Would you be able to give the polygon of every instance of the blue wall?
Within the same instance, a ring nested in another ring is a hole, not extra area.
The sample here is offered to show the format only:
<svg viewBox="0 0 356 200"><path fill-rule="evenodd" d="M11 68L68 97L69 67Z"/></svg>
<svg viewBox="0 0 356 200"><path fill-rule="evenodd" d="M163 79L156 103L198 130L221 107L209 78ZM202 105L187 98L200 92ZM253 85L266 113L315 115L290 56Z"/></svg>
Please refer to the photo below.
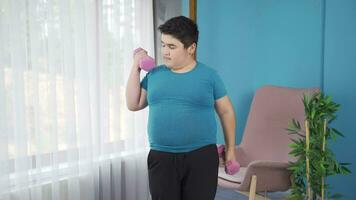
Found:
<svg viewBox="0 0 356 200"><path fill-rule="evenodd" d="M344 0L340 1L334 0L327 0L325 6L326 10L325 21L325 40L324 59L325 63L324 78L324 88L326 93L333 96L335 101L342 105L338 114L338 118L333 125L347 136L339 140L333 145L336 155L339 160L353 162L351 168L354 174L350 176L338 176L331 179L332 186L335 186L335 190L347 195L344 199L356 199L356 143L356 128L355 124L356 104L356 20L356 0Z"/></svg>
<svg viewBox="0 0 356 200"><path fill-rule="evenodd" d="M182 0L182 15L189 17L189 0Z"/></svg>
<svg viewBox="0 0 356 200"><path fill-rule="evenodd" d="M356 145L351 144L356 140L356 129L353 125L353 116L356 112L356 91L352 86L356 87L356 34L356 0L268 0L226 0L222 1L210 0L198 1L198 23L200 34L198 45L198 60L203 62L217 69L222 76L237 113L238 126L236 131L238 144L240 142L254 91L263 85L270 84L293 87L322 87L326 93L333 96L334 100L342 105L337 118L333 126L346 134L346 138L340 138L332 146L339 160L354 163L351 169L356 174L356 156L352 156L356 151ZM345 195L344 199L356 199L356 175L332 177L329 181L336 191ZM188 15L188 0L183 0L183 15ZM223 142L221 129L217 141Z"/></svg>
<svg viewBox="0 0 356 200"><path fill-rule="evenodd" d="M270 3L274 1L243 1L239 0L223 1L217 4L215 0L198 1L198 23L201 34L198 46L198 59L217 69L223 78L236 110L238 123L237 134L237 143L240 142L253 94L256 89L266 84L271 84L295 87L311 87L320 86L322 82L321 76L322 64L321 52L322 46L321 34L322 26L322 11L320 2L307 3L311 0L295 1L279 1L279 3ZM218 141L223 141L222 133Z"/></svg>

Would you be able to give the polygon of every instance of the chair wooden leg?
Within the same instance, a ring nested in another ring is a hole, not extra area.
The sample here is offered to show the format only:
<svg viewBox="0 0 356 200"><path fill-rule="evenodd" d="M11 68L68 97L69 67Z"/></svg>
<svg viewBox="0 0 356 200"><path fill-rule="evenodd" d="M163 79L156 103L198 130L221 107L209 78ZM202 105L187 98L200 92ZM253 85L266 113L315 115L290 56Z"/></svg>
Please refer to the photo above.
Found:
<svg viewBox="0 0 356 200"><path fill-rule="evenodd" d="M251 177L250 189L249 196L249 200L255 200L256 191L257 177L258 176L254 175Z"/></svg>
<svg viewBox="0 0 356 200"><path fill-rule="evenodd" d="M265 189L264 194L264 200L267 200L267 191Z"/></svg>

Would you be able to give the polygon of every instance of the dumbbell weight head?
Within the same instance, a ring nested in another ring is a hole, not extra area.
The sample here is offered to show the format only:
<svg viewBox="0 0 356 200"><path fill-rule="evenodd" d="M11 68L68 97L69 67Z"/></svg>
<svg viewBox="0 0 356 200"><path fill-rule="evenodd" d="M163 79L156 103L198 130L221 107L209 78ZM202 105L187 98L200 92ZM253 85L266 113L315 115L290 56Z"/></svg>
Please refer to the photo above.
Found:
<svg viewBox="0 0 356 200"><path fill-rule="evenodd" d="M240 164L235 160L229 160L231 161L227 161L225 167L225 172L230 175L233 175L237 173L240 169Z"/></svg>
<svg viewBox="0 0 356 200"><path fill-rule="evenodd" d="M148 72L154 68L156 64L155 65L155 60L151 57L146 54L146 55L142 57L139 61L139 67L144 70ZM140 51L145 50L141 48L138 48L134 50L134 54L138 53Z"/></svg>
<svg viewBox="0 0 356 200"><path fill-rule="evenodd" d="M218 145L217 149L219 157L223 157L224 155L225 150L225 146L223 145Z"/></svg>

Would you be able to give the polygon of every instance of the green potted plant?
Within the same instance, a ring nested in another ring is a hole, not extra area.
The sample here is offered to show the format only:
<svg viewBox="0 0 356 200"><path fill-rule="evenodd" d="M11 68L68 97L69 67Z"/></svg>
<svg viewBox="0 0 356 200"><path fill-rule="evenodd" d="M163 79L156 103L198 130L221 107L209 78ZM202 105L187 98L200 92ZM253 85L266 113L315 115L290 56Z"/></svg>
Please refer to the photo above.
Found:
<svg viewBox="0 0 356 200"><path fill-rule="evenodd" d="M310 199L334 199L342 196L339 194L331 194L329 185L325 183L325 179L329 176L340 174L348 174L352 172L346 167L351 163L341 163L337 161L335 155L329 147L329 143L331 140L336 141L337 136L345 137L344 135L335 128L330 127L330 123L337 118L335 114L341 105L334 103L330 96L325 96L322 92L318 92L310 96L304 95L302 100L305 108L305 116L304 127L301 126L301 122L294 119L288 124L288 133L296 136L290 145L291 149L290 155L298 159L294 162L290 162L289 169L292 173L292 187L289 199L301 200L304 199L312 200Z"/></svg>

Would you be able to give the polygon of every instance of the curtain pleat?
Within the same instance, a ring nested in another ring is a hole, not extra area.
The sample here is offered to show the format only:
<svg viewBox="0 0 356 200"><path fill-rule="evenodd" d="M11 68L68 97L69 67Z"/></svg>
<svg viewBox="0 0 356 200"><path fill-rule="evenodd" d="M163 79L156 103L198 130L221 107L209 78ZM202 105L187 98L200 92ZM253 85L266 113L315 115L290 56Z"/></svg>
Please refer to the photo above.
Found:
<svg viewBox="0 0 356 200"><path fill-rule="evenodd" d="M148 187L146 159L148 150L147 137L147 109L133 113L126 108L125 87L132 64L132 50L137 47L145 48L154 57L152 0L1 0L0 5L0 163L0 200L57 200L136 199L150 199ZM141 78L146 74L142 73Z"/></svg>

